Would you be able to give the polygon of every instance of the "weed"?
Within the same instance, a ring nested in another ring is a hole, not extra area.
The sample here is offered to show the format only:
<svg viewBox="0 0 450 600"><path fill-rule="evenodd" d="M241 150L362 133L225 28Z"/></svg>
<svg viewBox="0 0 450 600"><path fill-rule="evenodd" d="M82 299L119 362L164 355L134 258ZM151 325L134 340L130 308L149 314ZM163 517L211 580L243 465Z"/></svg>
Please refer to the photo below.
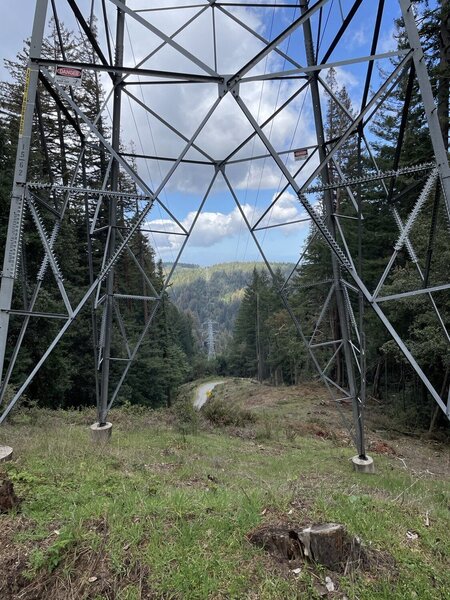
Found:
<svg viewBox="0 0 450 600"><path fill-rule="evenodd" d="M37 549L32 552L30 559L30 567L28 577L30 578L39 571L43 569L50 573L54 571L64 559L67 552L74 544L76 540L76 538L72 531L63 531L65 532L59 533L55 541L45 550Z"/></svg>
<svg viewBox="0 0 450 600"><path fill-rule="evenodd" d="M292 443L295 442L296 436L297 438L297 433L296 429L289 424L284 427L284 431L285 435L287 441Z"/></svg>
<svg viewBox="0 0 450 600"><path fill-rule="evenodd" d="M275 438L277 433L276 429L276 425L273 419L268 416L264 416L259 419L259 426L256 432L256 439L260 441L267 440L271 440Z"/></svg>

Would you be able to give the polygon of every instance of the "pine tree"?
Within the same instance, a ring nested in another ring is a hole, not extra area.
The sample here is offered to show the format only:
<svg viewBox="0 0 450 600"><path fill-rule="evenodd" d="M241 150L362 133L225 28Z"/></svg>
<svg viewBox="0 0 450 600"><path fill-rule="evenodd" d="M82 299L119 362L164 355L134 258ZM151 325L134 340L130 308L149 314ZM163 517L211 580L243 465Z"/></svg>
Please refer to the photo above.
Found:
<svg viewBox="0 0 450 600"><path fill-rule="evenodd" d="M154 326L158 335L150 334L142 345L138 360L132 368L121 398L154 406L170 402L177 386L190 373L185 351L194 354L189 320L183 318L164 294L162 311L156 315ZM94 403L95 387L94 378L93 339L88 308L77 319L36 376L29 388L29 396L48 406L79 406ZM38 181L65 184L70 182L80 149L80 140L73 127L40 84L38 99L41 114L34 119L29 179ZM80 300L89 283L87 264L87 217L92 218L94 202L85 204L84 197L75 195L67 210L55 248L65 280L65 286L73 305ZM27 45L16 61L8 63L11 79L0 84L0 167L0 201L4 209L5 220L1 224L0 237L5 240L13 168L27 52ZM143 233L138 231L130 242L130 247L153 285L149 285L127 252L123 254L117 265L121 277L117 279L116 292L129 292L150 297L161 287L162 275L156 268L153 251ZM31 319L12 383L16 385L38 360L58 330L59 322L37 319ZM61 23L59 32L53 22L49 37L44 43L43 55L59 60L63 59L60 43L61 36L67 60L86 60L87 47L79 37L70 32ZM85 160L74 183L79 186L100 188L106 171L106 156L100 145L90 144L86 147ZM44 255L40 241L27 214L25 229L27 243L21 266L24 281L23 292L28 295ZM133 346L150 316L154 301L127 301L119 300L125 328ZM104 99L104 93L95 73L86 72L81 89L72 90L75 100L87 117L93 121ZM64 308L49 268L35 309L45 312L63 312ZM134 223L135 211L129 200L122 203L118 224L124 232ZM93 242L94 273L99 271L104 242L97 237ZM113 329L113 354L119 357L124 348L117 322ZM119 184L122 191L136 193L136 185L121 171ZM42 209L43 222L49 232L54 225L54 216ZM99 228L106 223L107 202L103 203L97 224ZM20 321L14 318L11 327L11 341L17 337ZM96 124L106 138L110 132L100 117ZM61 199L49 194L46 200L59 208ZM117 363L112 364L112 384L120 369ZM80 122L80 129L86 134L86 127Z"/></svg>
<svg viewBox="0 0 450 600"><path fill-rule="evenodd" d="M283 381L282 368L281 362L275 358L276 349L277 345L274 332L271 327L271 320L276 312L280 310L282 306L278 291L281 286L282 277L281 273L276 273L274 282L270 282L266 273L254 268L252 276L252 280L245 290L244 297L237 315L231 344L230 359L230 368L235 374L248 377L256 377L261 381L268 379Z"/></svg>

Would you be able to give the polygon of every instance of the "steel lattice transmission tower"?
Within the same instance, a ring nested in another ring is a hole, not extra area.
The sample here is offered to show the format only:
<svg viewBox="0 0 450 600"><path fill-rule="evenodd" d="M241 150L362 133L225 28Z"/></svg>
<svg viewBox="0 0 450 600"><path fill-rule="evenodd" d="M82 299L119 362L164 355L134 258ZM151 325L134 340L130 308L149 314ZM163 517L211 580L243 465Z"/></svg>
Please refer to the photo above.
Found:
<svg viewBox="0 0 450 600"><path fill-rule="evenodd" d="M330 276L324 285L324 303L317 310L313 327L290 303L289 287L295 268L278 291L313 364L333 400L353 403L353 432L359 456L366 457L363 418L365 383L364 306L371 307L439 407L449 416L449 398L444 398L392 324L389 315L406 298L418 296L431 303L445 343L450 340L441 309L450 285L448 280L429 285L429 274L415 248L414 229L418 216L431 215L432 196L444 199L434 221L445 229L450 211L450 169L411 1L398 0L406 35L402 49L380 50L380 33L387 12L384 0L356 0L265 3L205 1L156 4L127 0L49 2L37 0L25 89L0 294L0 370L3 374L3 394L15 366L31 319L48 319L61 324L48 348L26 376L13 398L3 408L2 423L52 351L84 309L92 305L98 387L98 422L103 423L146 336L177 263L186 248L209 196L218 189L233 202L253 243L276 281L270 258L264 247L266 233L276 227L292 227L301 222L311 222L314 234L329 250ZM79 159L71 169L69 185L58 178L45 182L30 180L27 172L38 89L54 104L79 138ZM399 231L388 263L382 268L375 287L364 279L361 256L351 254L346 225L352 221L359 230L360 248L364 249L364 207L374 198L383 198L386 213ZM58 239L72 206L84 207L88 229L86 267L90 277L82 296L71 296L58 263ZM407 93L395 96L402 106L394 160L388 172L379 169L371 147L371 124L381 108L405 84ZM413 85L420 90L434 159L423 165L403 164L402 153ZM161 290L155 290L133 244L139 230L154 238L169 236L178 254ZM42 45L46 21L52 14L56 23L72 17L82 34L89 59L74 63L61 46L58 60L43 56ZM101 79L108 96L95 119L86 115L80 104L77 88L66 86L56 74L57 66L72 77L78 68ZM24 222L37 231L44 252L31 295L21 306L19 289L21 250L28 250L22 235ZM325 81L330 67L347 70L356 68L363 92L355 115ZM266 167L280 179L277 193L266 195L264 207L252 213L245 204L242 181L257 176ZM205 185L189 223L179 217L168 200L178 178ZM149 122L155 134L152 146L142 142L141 152L124 152L120 137L130 122L130 106L138 116L138 131ZM385 293L399 254L417 270L417 279L406 289ZM139 332L129 336L122 319L122 302L135 302L147 307ZM105 154L108 167L96 184L87 189L83 175L90 167L85 158L88 151ZM324 117L325 103L331 103L347 121L335 139L327 139ZM51 277L61 296L61 310L53 313L40 309L39 296ZM146 285L146 294L128 290L119 265L126 255ZM349 43L349 32L355 31L361 10L370 5L374 19L366 24L366 49ZM397 183L407 180L416 191L416 202L407 215L400 212L396 205ZM289 142L279 134L284 118L300 111L303 104L306 114ZM347 176L341 155L352 144L357 150L358 176ZM296 219L273 217L287 195L295 200ZM8 335L9 320L22 321L12 340ZM325 325L333 308L339 326L333 330ZM348 198L345 215L335 200L339 193ZM107 119L110 112L111 137L100 126L100 118ZM125 192L119 180L126 176L135 188ZM121 354L113 354L114 336L122 341ZM300 163L294 161L294 150L307 159ZM339 380L335 379L337 361L343 368ZM300 268L307 252L304 248L296 266ZM165 216L150 220L155 211ZM139 45L136 56L131 40Z"/></svg>
<svg viewBox="0 0 450 600"><path fill-rule="evenodd" d="M207 354L208 360L212 360L216 357L215 340L215 335L214 324L212 319L208 319L205 324L206 326L206 340Z"/></svg>

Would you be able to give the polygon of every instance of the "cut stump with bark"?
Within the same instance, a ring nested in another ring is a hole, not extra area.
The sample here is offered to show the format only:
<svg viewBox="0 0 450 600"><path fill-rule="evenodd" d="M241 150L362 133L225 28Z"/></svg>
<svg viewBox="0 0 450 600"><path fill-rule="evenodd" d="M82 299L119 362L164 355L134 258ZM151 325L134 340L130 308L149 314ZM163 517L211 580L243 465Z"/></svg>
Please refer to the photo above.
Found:
<svg viewBox="0 0 450 600"><path fill-rule="evenodd" d="M316 562L332 570L341 570L345 565L349 559L352 548L352 542L343 525L334 523L327 523L325 524L315 525L309 528L309 548L310 558Z"/></svg>
<svg viewBox="0 0 450 600"><path fill-rule="evenodd" d="M20 500L16 495L14 491L13 482L6 478L2 480L0 478L0 513L5 513L16 507L20 504Z"/></svg>
<svg viewBox="0 0 450 600"><path fill-rule="evenodd" d="M269 526L264 526L252 532L249 536L249 541L259 547L264 549L277 559L283 561L290 561L304 559L320 564L333 571L345 572L361 565L361 561L364 562L365 553L358 538L350 536L342 524L334 523L325 523L303 528L292 526L281 527Z"/></svg>
<svg viewBox="0 0 450 600"><path fill-rule="evenodd" d="M253 544L267 551L273 556L282 560L290 561L295 560L300 558L304 558L303 549L296 531L285 527L280 527L268 526L259 528L250 534L248 539Z"/></svg>

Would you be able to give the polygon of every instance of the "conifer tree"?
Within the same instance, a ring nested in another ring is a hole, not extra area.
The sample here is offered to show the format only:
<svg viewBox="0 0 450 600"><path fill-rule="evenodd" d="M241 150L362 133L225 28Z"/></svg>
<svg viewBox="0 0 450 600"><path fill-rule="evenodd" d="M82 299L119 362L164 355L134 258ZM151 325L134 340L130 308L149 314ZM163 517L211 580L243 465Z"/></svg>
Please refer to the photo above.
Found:
<svg viewBox="0 0 450 600"><path fill-rule="evenodd" d="M154 406L166 403L173 397L176 387L190 373L183 345L194 353L188 322L182 317L165 296L163 312L157 314L153 325L160 333L167 324L166 337L149 334L140 351L140 361L131 369L129 379L123 390L122 398ZM93 336L88 308L82 312L41 369L30 386L28 396L48 406L80 406L94 403L95 390L93 351ZM39 110L34 118L29 180L62 184L69 184L80 149L80 139L69 120L40 83L38 96ZM28 45L15 61L6 62L11 79L0 83L0 167L0 200L5 220L1 222L0 237L4 246L11 188ZM74 197L67 210L55 248L65 280L65 287L74 305L83 295L89 283L87 264L87 217L91 218L94 206L78 195ZM134 289L137 295L151 296L160 283L161 275L156 269L153 251L143 233L138 231L130 242L130 246L153 285L152 289L126 252L116 265L121 276L117 280L115 292L125 292ZM58 322L39 319L31 319L12 383L16 385L38 360L58 330ZM44 41L43 55L53 59L81 61L87 59L87 46L81 37L52 22L49 37ZM106 169L106 156L99 143L86 146L84 163L74 183L79 186L101 188ZM24 294L29 293L44 255L40 241L27 214L25 226L28 253L23 253L21 267ZM85 72L81 89L71 90L78 105L91 121L95 119L105 97L99 78L93 72ZM119 300L125 327L134 343L152 311L152 301L127 301ZM45 312L63 312L63 306L49 268L35 309ZM133 223L134 207L123 201L117 225L125 232ZM98 271L102 254L102 244L99 238L93 240L94 273ZM136 186L125 173L120 172L120 191L136 193ZM113 351L120 355L123 346L116 322L114 326ZM42 218L49 232L54 225L54 216L42 210ZM12 319L11 337L13 344L20 325L19 319ZM101 116L96 124L106 138L110 132ZM106 223L106 201L99 214L98 227ZM112 375L119 373L117 362L112 368ZM85 125L79 123L81 131L86 134ZM61 39L65 54L61 50Z"/></svg>

